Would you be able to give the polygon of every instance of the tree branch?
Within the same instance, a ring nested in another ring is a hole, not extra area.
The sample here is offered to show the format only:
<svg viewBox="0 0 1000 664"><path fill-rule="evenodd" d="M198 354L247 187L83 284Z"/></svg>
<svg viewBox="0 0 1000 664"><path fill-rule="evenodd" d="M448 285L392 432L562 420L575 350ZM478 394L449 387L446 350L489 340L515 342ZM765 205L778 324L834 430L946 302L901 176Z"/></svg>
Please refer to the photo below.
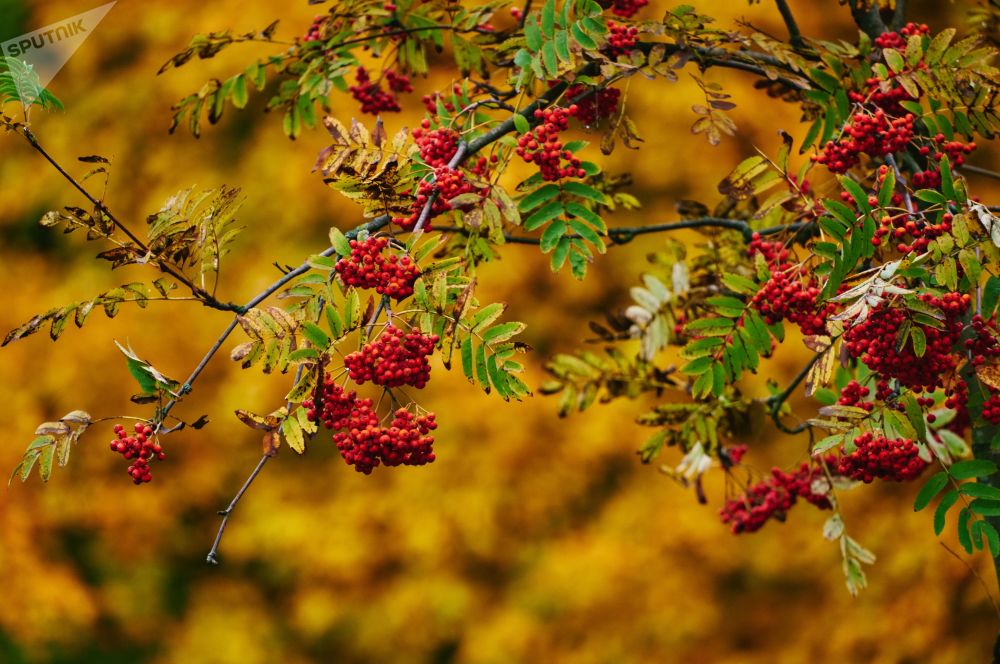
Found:
<svg viewBox="0 0 1000 664"><path fill-rule="evenodd" d="M789 33L789 42L794 48L798 49L804 47L804 42L800 30L788 4L786 0L775 0L776 4Z"/></svg>
<svg viewBox="0 0 1000 664"><path fill-rule="evenodd" d="M988 178L1000 180L1000 173L980 167L968 164L964 164L958 167L959 170L983 176Z"/></svg>
<svg viewBox="0 0 1000 664"><path fill-rule="evenodd" d="M887 28L880 15L878 3L873 0L850 0L850 8L852 16L857 26L869 36L873 40L881 34L885 32ZM870 2L870 7L865 6L866 2Z"/></svg>
<svg viewBox="0 0 1000 664"><path fill-rule="evenodd" d="M812 222L798 222L770 227L755 231L747 222L739 220L709 217L695 219L636 227L618 227L608 229L607 235L612 242L611 246L626 244L641 235L687 229L711 227L738 230L743 234L745 241L749 243L754 233L759 233L762 237L789 231L799 231L810 226ZM505 242L512 244L539 245L540 238L505 234ZM436 231L452 233L468 233L469 229L453 226L435 226ZM568 234L564 236L571 239L580 239L579 234Z"/></svg>
<svg viewBox="0 0 1000 664"><path fill-rule="evenodd" d="M50 163L57 172L76 189L101 213L105 214L118 229L143 253L151 255L149 247L115 216L105 204L96 198L59 164L41 145L29 127L21 125L21 131L24 137L33 148ZM154 257L158 268L163 272L175 278L190 290L192 294L210 308L230 311L235 310L236 306L230 303L222 302L206 291L196 285L187 277L165 261Z"/></svg>

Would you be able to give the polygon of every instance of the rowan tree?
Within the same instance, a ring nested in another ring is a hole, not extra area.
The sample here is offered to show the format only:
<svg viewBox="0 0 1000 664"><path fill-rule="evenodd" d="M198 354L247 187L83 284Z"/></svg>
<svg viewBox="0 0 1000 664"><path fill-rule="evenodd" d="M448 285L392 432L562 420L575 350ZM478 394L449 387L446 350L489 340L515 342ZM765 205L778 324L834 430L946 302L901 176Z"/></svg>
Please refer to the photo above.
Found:
<svg viewBox="0 0 1000 664"><path fill-rule="evenodd" d="M174 106L171 130L199 134L262 95L290 140L322 125L331 143L316 159L315 176L357 204L359 224L332 229L312 255L244 304L218 298L219 270L241 228L235 220L243 197L238 189L182 190L140 224L126 224L85 180L112 167L101 155L79 157L94 168L84 179L71 175L32 132L30 113L60 104L13 58L0 79L5 131L28 142L87 202L46 213L40 223L99 244L108 266L144 265L151 278L45 311L7 334L4 346L46 328L53 341L100 309L111 318L121 307L191 297L230 318L187 378L175 381L121 345L144 415L115 417L110 450L122 456L131 482L176 481L159 462L169 457L169 437L206 423L177 418L175 405L197 397L197 379L222 348L244 369L279 375L289 386L285 401L266 414L240 410L235 415L264 438L262 459L226 510L208 560L214 564L228 517L263 466L284 446L301 455L308 445L335 444L347 465L365 474L435 461L433 430L448 426L447 405L420 404L418 391L441 370L459 370L485 393L507 400L531 397L522 363L544 361L551 378L534 389L555 397L561 417L619 398L654 397L658 405L636 417L653 432L637 445L642 463L653 463L715 508L724 527L741 536L790 517L797 504L831 512L822 535L839 546L849 592L861 590L874 555L847 533L838 498L873 483L919 483L914 509L928 509L937 535L951 524L964 551L1000 557L1000 330L1000 223L989 203L977 199L966 176L999 177L966 161L1000 129L995 49L1000 9L975 8L969 30L908 22L907 3L829 2L855 19L855 39L832 41L801 34L787 1L774 2L787 28L787 40L745 25L722 26L686 5L669 9L641 0L454 1L446 0L341 0L325 6L310 25L200 34L159 70L161 75L252 41L272 50L226 80L213 79ZM735 133L732 96L710 78L719 68L742 71L762 104L792 104L801 111L802 141L774 126L781 143L773 154L761 151L721 173L717 202L678 201L679 219L627 227L613 223L616 211L640 208L626 174L604 171L601 156L642 147L644 129L629 118L631 84L664 86L691 75L705 94L689 129L714 145ZM694 247L663 237L630 292L631 304L570 334L597 343L542 360L517 338L526 325L504 319L506 304L477 298L478 268L518 245L535 245L554 270L584 280L593 261L614 260L614 246L693 228L703 237ZM98 419L78 409L40 426L13 476L26 481L35 467L45 481ZM757 394L744 378L764 373L783 346L806 344L812 357L791 383ZM761 419L769 419L769 436L790 436L786 466L760 473L744 440ZM408 106L427 109L420 126L388 134L382 118ZM454 81L447 89L415 93L431 67L449 67ZM716 472L727 476L726 496L705 495L701 477ZM814 400L813 412L793 413L787 400L800 391ZM509 166L528 163L534 174L520 181Z"/></svg>

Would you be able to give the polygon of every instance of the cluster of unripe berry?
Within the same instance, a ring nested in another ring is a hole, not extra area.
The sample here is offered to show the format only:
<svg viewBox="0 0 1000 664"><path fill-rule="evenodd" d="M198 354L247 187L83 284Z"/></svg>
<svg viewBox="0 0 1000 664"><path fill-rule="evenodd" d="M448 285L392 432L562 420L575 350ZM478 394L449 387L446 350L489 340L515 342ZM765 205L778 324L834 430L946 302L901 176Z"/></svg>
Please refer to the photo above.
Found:
<svg viewBox="0 0 1000 664"><path fill-rule="evenodd" d="M389 323L378 339L367 344L360 350L345 356L344 364L352 380L359 384L369 381L384 387L398 387L406 385L421 389L428 383L431 368L427 357L432 354L438 339L437 335L425 336L416 329L405 333L400 329Z"/></svg>
<svg viewBox="0 0 1000 664"><path fill-rule="evenodd" d="M630 18L648 4L648 0L613 0L612 5L612 12L617 16L625 18Z"/></svg>
<svg viewBox="0 0 1000 664"><path fill-rule="evenodd" d="M360 103L362 112L376 115L383 112L397 112L401 110L397 97L399 93L412 92L413 89L408 76L396 72L392 70L387 70L384 75L388 90L383 89L381 83L372 81L365 67L358 66L355 75L357 84L349 87L349 91L356 101Z"/></svg>
<svg viewBox="0 0 1000 664"><path fill-rule="evenodd" d="M556 107L544 110L538 109L534 114L536 119L541 119L542 123L529 132L519 137L516 153L527 162L536 164L539 168L543 180L554 181L571 177L583 177L587 174L581 167L581 162L570 152L564 149L558 133L567 129L570 116L578 113L578 106L572 105L568 109Z"/></svg>
<svg viewBox="0 0 1000 664"><path fill-rule="evenodd" d="M895 378L904 386L916 391L931 390L944 386L944 377L952 375L957 365L952 349L959 340L963 327L961 317L967 309L971 298L968 294L947 293L939 298L927 292L919 297L926 303L943 311L944 315L940 329L910 321L911 326L922 331L927 342L922 356L918 358L911 343L900 346L897 342L899 330L908 319L907 310L881 305L873 310L864 321L849 328L843 336L849 356L861 359L871 370L886 378Z"/></svg>
<svg viewBox="0 0 1000 664"><path fill-rule="evenodd" d="M873 113L857 111L844 131L846 136L837 141L830 141L825 145L822 154L811 157L813 161L824 164L832 173L844 173L860 162L860 154L866 154L872 157L882 157L903 150L913 139L915 117L909 113L901 117L891 117L880 108Z"/></svg>
<svg viewBox="0 0 1000 664"><path fill-rule="evenodd" d="M604 47L600 50L610 58L616 58L621 55L627 55L635 48L638 38L638 30L636 27L617 24L612 21L607 21L608 32L607 41Z"/></svg>
<svg viewBox="0 0 1000 664"><path fill-rule="evenodd" d="M621 92L618 88L604 88L590 94L576 102L577 109L576 117L587 126L598 124L601 120L612 117L618 109ZM586 86L575 84L566 89L565 96L569 99L575 99L587 91Z"/></svg>
<svg viewBox="0 0 1000 664"><path fill-rule="evenodd" d="M914 479L922 473L928 463L919 457L919 449L915 443L908 439L890 439L867 431L854 439L856 449L850 453L843 452L837 466L838 473L852 479L868 483L877 478L894 481L905 481Z"/></svg>
<svg viewBox="0 0 1000 664"><path fill-rule="evenodd" d="M354 392L346 392L329 377L323 385L317 388L314 399L304 402L309 418L334 431L332 438L345 461L359 472L369 475L376 466L423 465L434 461L433 438L428 433L437 427L434 413L415 416L405 409L397 410L389 427L381 427L371 399L359 399Z"/></svg>
<svg viewBox="0 0 1000 664"><path fill-rule="evenodd" d="M165 459L165 454L153 436L153 428L146 423L137 423L134 427L134 435L128 435L124 426L120 424L115 425L113 430L117 438L110 443L110 449L114 452L121 454L127 460L134 460L127 470L133 481L137 485L151 481L151 476L149 460L153 458L160 460Z"/></svg>
<svg viewBox="0 0 1000 664"><path fill-rule="evenodd" d="M821 509L830 509L832 505L827 494L829 483L821 466L812 466L804 462L794 473L786 473L778 468L773 469L770 477L749 487L742 496L727 500L720 512L721 522L730 524L733 534L749 533L759 530L771 519L784 521L789 510L801 498ZM832 455L821 462L828 465L835 464L836 460Z"/></svg>
<svg viewBox="0 0 1000 664"><path fill-rule="evenodd" d="M402 300L412 295L414 282L420 275L420 270L409 256L383 255L389 244L389 238L379 236L360 241L350 240L351 256L341 258L334 267L345 284L349 286L375 290L379 294L386 295L397 300Z"/></svg>

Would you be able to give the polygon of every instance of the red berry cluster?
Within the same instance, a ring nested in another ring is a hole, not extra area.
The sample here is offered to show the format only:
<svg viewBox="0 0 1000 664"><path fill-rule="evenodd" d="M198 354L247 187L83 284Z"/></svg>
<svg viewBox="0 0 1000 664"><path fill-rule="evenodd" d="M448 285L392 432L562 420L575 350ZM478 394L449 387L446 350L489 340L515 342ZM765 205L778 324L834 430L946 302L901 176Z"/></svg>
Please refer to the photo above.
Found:
<svg viewBox="0 0 1000 664"><path fill-rule="evenodd" d="M135 434L131 436L127 435L125 427L118 423L113 430L118 438L110 443L110 449L114 452L120 453L127 460L135 459L134 463L128 467L127 471L136 485L151 481L149 461L152 457L161 460L165 458L165 454L160 446L153 437L153 427L143 423L137 423L134 428Z"/></svg>
<svg viewBox="0 0 1000 664"><path fill-rule="evenodd" d="M356 85L349 87L352 96L360 103L362 112L376 115L382 112L397 112L401 110L394 92L405 91L410 91L408 78L390 71L386 72L386 78L391 91L384 90L379 82L372 82L365 68L359 66L356 71Z"/></svg>
<svg viewBox="0 0 1000 664"><path fill-rule="evenodd" d="M393 218L393 222L404 230L411 231L415 228L422 212L428 201L435 195L428 217L422 229L431 230L430 220L452 209L450 200L462 194L476 192L476 187L465 176L460 170L442 166L435 169L435 180L421 182L419 186L411 208L411 214L407 217ZM483 190L482 195L487 191Z"/></svg>
<svg viewBox="0 0 1000 664"><path fill-rule="evenodd" d="M971 355L973 364L977 366L984 364L990 359L1000 358L1000 345L997 338L998 332L996 324L996 319L986 320L980 314L975 314L972 318L971 324L973 337L965 341L964 345Z"/></svg>
<svg viewBox="0 0 1000 664"><path fill-rule="evenodd" d="M372 469L382 464L387 466L410 465L423 465L434 461L433 438L427 434L437 426L434 413L415 417L405 409L397 410L389 428L381 427L371 399L357 399L355 392L346 392L329 378L310 400L304 402L309 418L314 421L321 422L329 429L334 431L333 440L345 461L359 472L370 474ZM323 404L318 412L316 405L317 401Z"/></svg>
<svg viewBox="0 0 1000 664"><path fill-rule="evenodd" d="M304 42L320 41L322 38L322 30L329 15L317 15L313 20L306 34L303 38Z"/></svg>
<svg viewBox="0 0 1000 664"><path fill-rule="evenodd" d="M826 319L836 309L835 305L829 304L818 308L817 297L821 291L815 279L806 279L799 269L789 266L773 273L771 277L755 295L751 302L751 307L758 311L769 325L785 320L797 324L805 335L824 334Z"/></svg>
<svg viewBox="0 0 1000 664"><path fill-rule="evenodd" d="M847 330L843 336L850 357L859 358L873 371L887 378L896 378L903 385L916 391L931 390L944 386L943 379L954 372L957 364L952 348L960 338L963 326L960 318L968 308L971 297L967 294L947 293L939 298L931 294L922 294L920 299L934 307L940 308L945 316L940 329L910 321L911 325L922 330L926 339L926 348L922 357L917 357L910 343L898 349L897 338L899 329L907 319L906 310L879 305L865 320Z"/></svg>
<svg viewBox="0 0 1000 664"><path fill-rule="evenodd" d="M844 173L853 166L859 163L861 154L866 154L872 157L881 157L904 149L912 139L914 134L914 116L910 114L896 118L889 117L882 109L878 109L872 114L858 112L853 115L850 124L845 129L846 137L836 141L829 141L824 148L822 154L812 157L812 161L826 165L831 172Z"/></svg>
<svg viewBox="0 0 1000 664"><path fill-rule="evenodd" d="M863 400L870 395L870 389L862 385L855 380L851 380L841 391L841 394L838 400L838 405L859 407L869 412L873 411L875 403Z"/></svg>
<svg viewBox="0 0 1000 664"><path fill-rule="evenodd" d="M962 166L965 162L965 155L975 150L977 146L976 142L963 143L959 141L948 141L944 135L940 133L933 137L933 146L924 145L919 148L919 153L932 160L929 168L915 173L911 176L911 184L916 187L933 188L939 188L941 184L940 160L947 154L949 162L952 166Z"/></svg>
<svg viewBox="0 0 1000 664"><path fill-rule="evenodd" d="M1000 424L1000 394L992 390L990 396L983 404L982 415L983 419L994 425Z"/></svg>
<svg viewBox="0 0 1000 664"><path fill-rule="evenodd" d="M567 109L555 107L544 110L539 109L535 111L535 118L544 121L530 132L521 136L518 140L517 154L528 163L534 163L539 167L543 180L554 181L570 177L584 177L586 173L581 167L581 162L570 152L563 149L563 144L560 140L559 133L568 128L568 118L578 112L578 107L574 105ZM566 165L562 165L562 160L566 160Z"/></svg>
<svg viewBox="0 0 1000 664"><path fill-rule="evenodd" d="M876 478L894 481L905 481L914 479L921 474L928 464L919 457L919 449L913 441L906 439L888 439L882 435L876 436L869 431L854 439L857 450L850 453L843 453L839 461L838 468L839 473L852 479L870 483Z"/></svg>
<svg viewBox="0 0 1000 664"><path fill-rule="evenodd" d="M422 101L425 107L428 112L435 115L438 113L437 102L443 99L443 95L439 91L435 93L423 96ZM451 101L443 101L442 105L448 113L453 113L457 110L455 104ZM455 83L452 89L453 93L460 96L463 94L462 85Z"/></svg>
<svg viewBox="0 0 1000 664"><path fill-rule="evenodd" d="M907 45L907 38L914 35L926 35L930 33L930 28L925 24L917 24L909 22L897 32L885 32L879 35L874 41L875 46L881 48L904 49Z"/></svg>
<svg viewBox="0 0 1000 664"><path fill-rule="evenodd" d="M630 18L648 4L648 0L613 0L612 7L612 12L617 16L625 18Z"/></svg>
<svg viewBox="0 0 1000 664"><path fill-rule="evenodd" d="M724 469L728 469L740 464L742 459L748 450L748 446L744 444L739 444L728 447L719 447L718 452L720 461Z"/></svg>
<svg viewBox="0 0 1000 664"><path fill-rule="evenodd" d="M748 246L748 255L752 257L760 253L772 270L779 266L787 263L790 253L784 243L779 241L769 241L763 240L761 234L756 232L751 236L751 241Z"/></svg>
<svg viewBox="0 0 1000 664"><path fill-rule="evenodd" d="M814 486L818 481L825 484L825 474L822 468L803 463L799 469L792 473L786 473L777 468L772 469L771 477L749 487L744 495L738 498L728 500L720 512L721 522L730 524L733 534L749 533L759 530L772 518L783 522L791 507L801 498L821 509L830 509L832 506L825 492L815 493ZM834 463L834 458L824 459L824 463Z"/></svg>
<svg viewBox="0 0 1000 664"><path fill-rule="evenodd" d="M366 345L359 351L347 355L344 359L344 364L352 380L359 384L369 381L385 387L411 386L421 389L428 383L431 368L428 360L438 340L436 335L426 336L416 330L405 333L390 323L378 339Z"/></svg>
<svg viewBox="0 0 1000 664"><path fill-rule="evenodd" d="M576 117L587 126L595 125L604 119L612 117L618 109L621 92L618 88L607 88L599 90L585 97L576 103L577 107ZM567 89L565 94L568 99L574 99L585 93L587 89L584 85L575 84Z"/></svg>
<svg viewBox="0 0 1000 664"><path fill-rule="evenodd" d="M430 120L424 119L420 128L414 129L412 133L414 140L419 149L421 157L428 165L434 168L446 166L454 156L457 150L460 137L459 133L449 128L430 129Z"/></svg>
<svg viewBox="0 0 1000 664"><path fill-rule="evenodd" d="M363 288L373 288L377 293L401 300L412 295L414 282L420 275L420 270L407 255L400 257L392 253L387 257L382 254L390 242L387 237L371 237L364 241L350 240L351 255L340 259L336 265L336 269L346 285Z"/></svg>
<svg viewBox="0 0 1000 664"><path fill-rule="evenodd" d="M850 91L848 95L851 102L858 104L869 104L884 111L889 115L896 116L904 115L906 111L901 105L901 101L911 101L915 99L906 89L897 84L885 84L880 78L872 77L865 81L865 88L864 92ZM896 73L890 72L889 76L894 77Z"/></svg>
<svg viewBox="0 0 1000 664"><path fill-rule="evenodd" d="M612 21L607 21L608 35L606 45L600 50L606 55L611 58L616 58L621 55L628 55L635 47L638 40L638 29L633 26L629 26L618 24Z"/></svg>

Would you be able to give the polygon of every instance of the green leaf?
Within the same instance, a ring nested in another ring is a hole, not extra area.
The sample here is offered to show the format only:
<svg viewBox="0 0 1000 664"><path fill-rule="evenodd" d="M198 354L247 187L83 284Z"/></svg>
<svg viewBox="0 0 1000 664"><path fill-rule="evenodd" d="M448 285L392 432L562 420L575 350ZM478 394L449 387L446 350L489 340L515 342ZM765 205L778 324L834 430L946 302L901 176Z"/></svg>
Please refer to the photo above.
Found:
<svg viewBox="0 0 1000 664"><path fill-rule="evenodd" d="M554 38L555 28L555 0L547 0L541 11L541 32L545 38L550 39Z"/></svg>
<svg viewBox="0 0 1000 664"><path fill-rule="evenodd" d="M302 329L305 336L317 349L324 350L328 348L331 342L330 337L317 325L309 321L302 322Z"/></svg>
<svg viewBox="0 0 1000 664"><path fill-rule="evenodd" d="M950 509L959 499L959 494L957 490L953 488L943 495L935 511L934 518L934 526L935 534L940 536L944 529L947 513Z"/></svg>
<svg viewBox="0 0 1000 664"><path fill-rule="evenodd" d="M1000 501L1000 488L995 487L988 484L977 482L964 482L959 487L960 493L975 498L981 498L993 501Z"/></svg>
<svg viewBox="0 0 1000 664"><path fill-rule="evenodd" d="M473 363L473 351L474 353L472 337L468 336L462 341L460 349L463 371L465 375L469 380L474 382Z"/></svg>
<svg viewBox="0 0 1000 664"><path fill-rule="evenodd" d="M1000 535L993 525L986 521L978 521L977 523L987 540L991 554L995 558L1000 557Z"/></svg>
<svg viewBox="0 0 1000 664"><path fill-rule="evenodd" d="M689 375L700 375L710 370L717 361L712 355L696 358L685 365L681 369L682 372Z"/></svg>
<svg viewBox="0 0 1000 664"><path fill-rule="evenodd" d="M927 481L918 494L914 502L914 511L920 511L927 507L933 498L937 496L944 488L947 484L949 479L946 472L942 471L937 473Z"/></svg>
<svg viewBox="0 0 1000 664"><path fill-rule="evenodd" d="M957 526L957 531L959 543L969 555L974 551L969 530L969 522L972 516L970 509L966 507L960 510Z"/></svg>
<svg viewBox="0 0 1000 664"><path fill-rule="evenodd" d="M565 192L581 198L587 199L602 205L607 204L607 198L605 194L590 186L581 182L573 181L564 182L562 187Z"/></svg>
<svg viewBox="0 0 1000 664"><path fill-rule="evenodd" d="M541 48L543 41L543 36L535 15L531 13L524 22L524 34L527 46L532 52L536 52Z"/></svg>
<svg viewBox="0 0 1000 664"><path fill-rule="evenodd" d="M485 344L477 347L475 351L475 363L476 373L481 387L487 394L491 391L488 368L486 358L486 350Z"/></svg>
<svg viewBox="0 0 1000 664"><path fill-rule="evenodd" d="M350 256L351 252L350 242L344 234L337 228L334 227L330 229L329 238L331 245L336 251L339 256L346 257Z"/></svg>
<svg viewBox="0 0 1000 664"><path fill-rule="evenodd" d="M531 131L531 127L527 118L520 113L515 113L512 117L515 128L519 134L526 134ZM546 185L550 187L555 185ZM556 188L557 192L558 188Z"/></svg>
<svg viewBox="0 0 1000 664"><path fill-rule="evenodd" d="M756 293L760 287L752 280L742 276L732 273L723 273L722 278L723 284L732 291L741 294L751 295Z"/></svg>
<svg viewBox="0 0 1000 664"><path fill-rule="evenodd" d="M244 74L238 74L233 80L231 91L231 97L234 108L243 109L248 102L249 97L248 92L247 80Z"/></svg>
<svg viewBox="0 0 1000 664"><path fill-rule="evenodd" d="M972 459L958 462L952 465L949 471L952 476L956 479L961 480L976 478L991 475L997 472L997 467L995 463L991 461L982 459Z"/></svg>
<svg viewBox="0 0 1000 664"><path fill-rule="evenodd" d="M540 249L543 253L547 253L555 248L567 230L567 225L564 221L557 219L547 226L540 239Z"/></svg>
<svg viewBox="0 0 1000 664"><path fill-rule="evenodd" d="M851 196L855 202L858 208L863 214L867 214L871 212L871 207L868 202L868 196L860 185L853 180L845 176L840 176L838 179L841 185Z"/></svg>
<svg viewBox="0 0 1000 664"><path fill-rule="evenodd" d="M489 329L482 336L484 344L493 345L506 341L520 333L526 328L526 324L519 322L510 322L500 324Z"/></svg>
<svg viewBox="0 0 1000 664"><path fill-rule="evenodd" d="M524 226L525 230L530 231L535 230L564 213L564 209L562 203L554 201L544 206L535 212L524 221Z"/></svg>

